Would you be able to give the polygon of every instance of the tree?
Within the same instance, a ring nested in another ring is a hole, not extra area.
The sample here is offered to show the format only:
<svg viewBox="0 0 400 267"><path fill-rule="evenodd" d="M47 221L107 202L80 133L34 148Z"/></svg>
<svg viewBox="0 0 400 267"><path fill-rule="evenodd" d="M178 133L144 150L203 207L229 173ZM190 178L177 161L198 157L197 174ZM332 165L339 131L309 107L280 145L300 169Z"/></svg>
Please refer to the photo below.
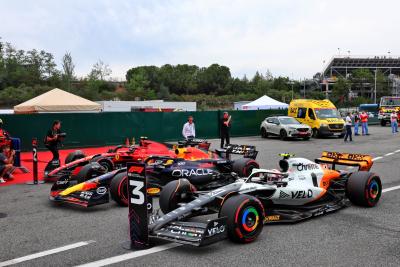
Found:
<svg viewBox="0 0 400 267"><path fill-rule="evenodd" d="M351 82L344 78L340 77L339 77L336 83L334 84L332 92L332 96L335 103L336 102L343 103L348 100L349 95L351 86Z"/></svg>
<svg viewBox="0 0 400 267"><path fill-rule="evenodd" d="M107 63L106 65L102 60L100 60L94 64L92 69L89 75L89 79L94 80L100 80L104 81L106 77L110 76L112 72L112 71Z"/></svg>
<svg viewBox="0 0 400 267"><path fill-rule="evenodd" d="M74 78L74 72L75 66L72 60L72 57L70 52L66 52L62 59L63 76L62 74L62 76L67 90L71 90L71 83Z"/></svg>

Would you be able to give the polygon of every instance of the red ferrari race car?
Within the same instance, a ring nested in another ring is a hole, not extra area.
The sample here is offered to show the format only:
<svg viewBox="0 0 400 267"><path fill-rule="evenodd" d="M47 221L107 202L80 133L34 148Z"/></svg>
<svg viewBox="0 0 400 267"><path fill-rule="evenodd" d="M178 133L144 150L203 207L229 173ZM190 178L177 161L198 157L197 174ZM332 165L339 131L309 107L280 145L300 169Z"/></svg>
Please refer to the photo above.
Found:
<svg viewBox="0 0 400 267"><path fill-rule="evenodd" d="M65 164L45 174L44 180L47 182L54 182L66 175L78 175L82 168L84 166L92 162L98 162L105 170L107 172L125 167L127 162L135 162L142 161L151 156L163 156L173 158L181 158L190 160L211 158L215 156L207 150L211 144L204 140L196 139L191 139L178 142L178 145L172 145L149 140L145 137L142 137L138 145L126 146L121 145L114 148L105 153L87 156L83 154L83 152L79 150L72 152L66 157ZM181 147L186 147L185 151L181 152Z"/></svg>

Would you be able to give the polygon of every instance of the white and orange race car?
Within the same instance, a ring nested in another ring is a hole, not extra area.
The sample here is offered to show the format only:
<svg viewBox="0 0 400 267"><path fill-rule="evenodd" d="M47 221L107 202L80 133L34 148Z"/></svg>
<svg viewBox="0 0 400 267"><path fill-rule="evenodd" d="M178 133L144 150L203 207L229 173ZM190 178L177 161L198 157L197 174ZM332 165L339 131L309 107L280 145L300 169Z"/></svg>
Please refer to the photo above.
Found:
<svg viewBox="0 0 400 267"><path fill-rule="evenodd" d="M332 212L347 206L351 203L361 206L372 207L378 203L382 192L382 184L379 176L369 171L373 164L371 156L366 155L331 152L323 152L322 156L314 161L303 158L296 158L289 154L280 154L284 157L279 162L279 170L253 169L250 176L214 190L210 191L197 191L186 178L171 182L162 189L159 200L160 208L164 215L158 216L149 212L148 236L188 244L199 246L211 243L226 237L234 241L245 243L255 240L266 223L285 222L295 222ZM140 190L144 186L138 181L131 181L139 188L129 188L131 203L128 204L133 211L140 210L141 206L150 204L144 201L138 202ZM218 214L218 218L203 224L187 221L190 218L211 213ZM338 165L357 167L359 169L352 168L336 169ZM140 214L142 219L147 214Z"/></svg>

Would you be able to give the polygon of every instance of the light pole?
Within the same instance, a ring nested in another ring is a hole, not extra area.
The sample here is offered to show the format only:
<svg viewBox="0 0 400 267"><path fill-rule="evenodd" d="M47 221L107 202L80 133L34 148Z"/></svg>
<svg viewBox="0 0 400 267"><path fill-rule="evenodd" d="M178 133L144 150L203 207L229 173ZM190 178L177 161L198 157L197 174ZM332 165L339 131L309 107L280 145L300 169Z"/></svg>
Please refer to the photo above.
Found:
<svg viewBox="0 0 400 267"><path fill-rule="evenodd" d="M340 55L340 48L336 48L338 49L339 57Z"/></svg>
<svg viewBox="0 0 400 267"><path fill-rule="evenodd" d="M378 103L376 102L377 92L377 66L375 70L374 73L375 71L374 80L374 104Z"/></svg>
<svg viewBox="0 0 400 267"><path fill-rule="evenodd" d="M294 82L295 81L291 80L288 82L286 83L291 85L291 98L293 101L294 95L294 87L293 89Z"/></svg>

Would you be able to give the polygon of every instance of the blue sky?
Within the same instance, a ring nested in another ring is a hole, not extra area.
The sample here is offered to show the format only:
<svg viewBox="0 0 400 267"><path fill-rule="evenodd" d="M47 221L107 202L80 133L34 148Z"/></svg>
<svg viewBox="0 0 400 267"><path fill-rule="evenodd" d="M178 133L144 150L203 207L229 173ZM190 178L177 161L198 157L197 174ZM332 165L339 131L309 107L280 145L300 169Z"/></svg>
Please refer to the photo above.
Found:
<svg viewBox="0 0 400 267"><path fill-rule="evenodd" d="M123 78L129 68L140 65L193 64L204 66L216 63L230 67L232 75L240 77L246 74L250 78L257 70L264 74L268 68L274 76L281 75L297 78L310 77L323 68L323 60L327 61L336 53L347 54L349 50L351 55L388 55L389 50L392 56L400 54L399 16L400 2L396 1L342 0L331 1L319 0L249 0L245 1L229 0L201 0L197 1L159 0L136 1L132 0L71 0L67 1L25 0L0 0L0 36L2 40L10 42L20 49L43 49L54 54L59 67L63 54L67 51L71 51L76 67L75 71L78 76L84 76L88 74L93 64L100 59L111 66L113 77Z"/></svg>

